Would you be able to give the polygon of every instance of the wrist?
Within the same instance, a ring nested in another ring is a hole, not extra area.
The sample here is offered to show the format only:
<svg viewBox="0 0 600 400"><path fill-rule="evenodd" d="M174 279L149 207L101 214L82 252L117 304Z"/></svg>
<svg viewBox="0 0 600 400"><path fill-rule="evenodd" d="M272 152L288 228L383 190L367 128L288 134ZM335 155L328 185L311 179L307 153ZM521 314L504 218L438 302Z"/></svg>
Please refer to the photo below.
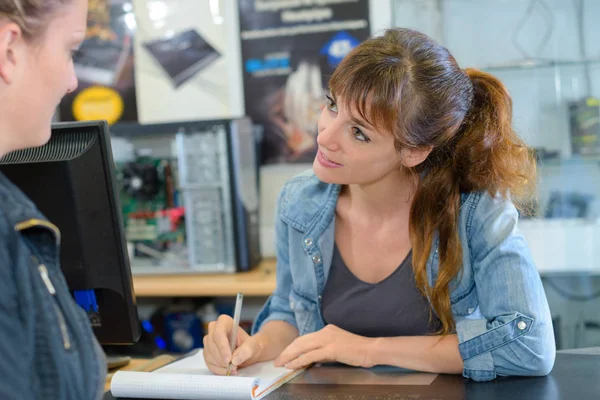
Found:
<svg viewBox="0 0 600 400"><path fill-rule="evenodd" d="M363 361L363 365L362 367L366 368L370 368L376 365L384 364L379 361L377 356L378 352L378 349L383 338L364 338L363 347L363 355L364 353Z"/></svg>
<svg viewBox="0 0 600 400"><path fill-rule="evenodd" d="M268 347L266 342L267 342L265 335L259 331L251 338L255 341L256 347L256 352L253 358L257 362L267 361L267 357L265 355L265 351Z"/></svg>
<svg viewBox="0 0 600 400"><path fill-rule="evenodd" d="M385 348L385 344L381 344L385 341L385 338L378 337L376 338L368 338L366 345L366 358L365 360L369 368L373 367L376 365L382 365L387 364L385 360L381 358L381 353L380 349ZM385 354L385 351L382 353Z"/></svg>

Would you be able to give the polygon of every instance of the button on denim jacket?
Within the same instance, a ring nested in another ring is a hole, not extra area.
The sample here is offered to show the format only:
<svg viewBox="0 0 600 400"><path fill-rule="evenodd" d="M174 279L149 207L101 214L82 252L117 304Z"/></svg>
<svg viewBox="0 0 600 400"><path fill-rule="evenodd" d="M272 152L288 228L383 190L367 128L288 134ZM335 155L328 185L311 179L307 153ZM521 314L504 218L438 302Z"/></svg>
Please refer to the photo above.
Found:
<svg viewBox="0 0 600 400"><path fill-rule="evenodd" d="M462 195L458 228L463 250L463 271L452 281L450 299L459 342L459 351L464 363L463 376L478 381L492 380L499 376L537 376L549 374L555 359L555 344L550 312L542 284L526 243L517 227L518 213L512 202L477 192ZM297 328L301 335L321 330L325 324L322 314L322 294L329 274L334 246L335 210L341 186L320 182L311 170L290 179L279 194L276 224L277 287L258 315L253 326L254 334L268 321L277 320L285 321ZM431 285L435 282L439 266L436 238L427 265L428 278Z"/></svg>

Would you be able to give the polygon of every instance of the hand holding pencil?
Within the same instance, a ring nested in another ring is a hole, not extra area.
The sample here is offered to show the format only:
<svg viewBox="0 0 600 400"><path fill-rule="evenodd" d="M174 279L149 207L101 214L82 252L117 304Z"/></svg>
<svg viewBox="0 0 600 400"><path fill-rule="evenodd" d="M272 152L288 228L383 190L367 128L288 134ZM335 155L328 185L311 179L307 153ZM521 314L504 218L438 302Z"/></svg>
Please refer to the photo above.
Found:
<svg viewBox="0 0 600 400"><path fill-rule="evenodd" d="M239 317L241 310L243 297L240 292L236 301L236 311L234 311L234 319L227 315L222 315L215 321L210 323L208 327L208 334L203 338L204 346L204 350L203 354L208 367L214 374L221 375L235 375L238 368L253 364L258 361L260 347L257 341L239 326Z"/></svg>

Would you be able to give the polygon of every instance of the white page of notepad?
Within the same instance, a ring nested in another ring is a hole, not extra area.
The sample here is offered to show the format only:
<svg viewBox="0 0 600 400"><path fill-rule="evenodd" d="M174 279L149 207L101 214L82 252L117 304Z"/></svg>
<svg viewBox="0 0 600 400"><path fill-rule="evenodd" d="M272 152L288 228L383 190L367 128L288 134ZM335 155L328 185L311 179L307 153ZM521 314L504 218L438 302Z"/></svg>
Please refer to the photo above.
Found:
<svg viewBox="0 0 600 400"><path fill-rule="evenodd" d="M111 391L114 397L139 397L169 399L188 399L193 400L216 399L251 399L253 386L258 386L256 393L262 393L261 398L281 385L276 385L266 392L264 391L285 376L290 374L297 375L302 372L274 366L273 361L260 363L238 370L238 374L233 377L225 377L213 375L206 366L201 349L196 354L182 359L158 369L153 373L119 371L114 376L111 385Z"/></svg>
<svg viewBox="0 0 600 400"><path fill-rule="evenodd" d="M282 367L275 367L273 361L268 362L258 363L239 370L236 377L244 377L258 379L259 387L256 393L261 393L283 376L290 374L293 371ZM189 374L212 375L205 362L201 349L195 355L183 359L156 370L155 373L168 373Z"/></svg>
<svg viewBox="0 0 600 400"><path fill-rule="evenodd" d="M114 397L160 399L212 400L220 399L243 400L252 400L252 389L256 384L254 378L234 378L209 375L182 374L176 373L156 373L119 371L112 377L111 388L111 393Z"/></svg>

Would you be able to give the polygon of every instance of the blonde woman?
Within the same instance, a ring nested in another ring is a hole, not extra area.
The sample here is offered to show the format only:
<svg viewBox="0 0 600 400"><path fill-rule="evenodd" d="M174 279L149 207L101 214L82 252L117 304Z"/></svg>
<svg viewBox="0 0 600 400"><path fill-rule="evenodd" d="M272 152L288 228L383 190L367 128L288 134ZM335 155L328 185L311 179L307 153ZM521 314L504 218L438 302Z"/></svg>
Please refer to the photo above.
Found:
<svg viewBox="0 0 600 400"><path fill-rule="evenodd" d="M106 367L102 351L95 338L83 310L73 301L58 263L60 234L24 195L2 175L0 176L0 399L55 399L94 400L102 396ZM14 150L45 144L49 139L53 114L62 97L78 86L71 55L85 38L87 15L87 0L0 0L0 157Z"/></svg>

